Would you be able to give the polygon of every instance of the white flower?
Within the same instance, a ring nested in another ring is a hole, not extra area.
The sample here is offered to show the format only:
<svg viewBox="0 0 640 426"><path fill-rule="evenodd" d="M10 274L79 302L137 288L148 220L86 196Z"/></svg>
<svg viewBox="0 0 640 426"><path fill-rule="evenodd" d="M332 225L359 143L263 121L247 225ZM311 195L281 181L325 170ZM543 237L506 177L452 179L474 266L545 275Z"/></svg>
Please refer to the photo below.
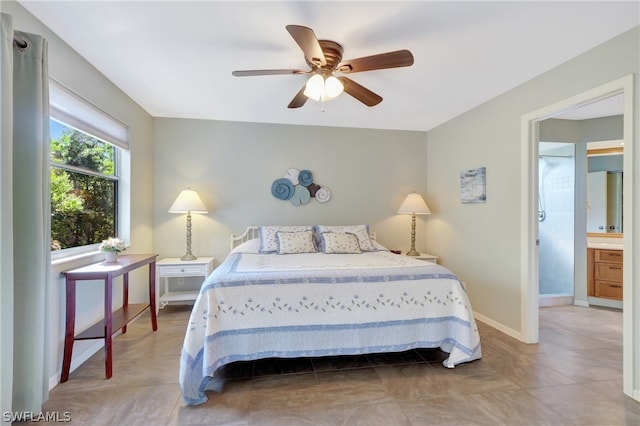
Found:
<svg viewBox="0 0 640 426"><path fill-rule="evenodd" d="M99 248L100 251L107 251L119 253L126 250L126 246L123 240L117 238L113 238L111 237L103 241Z"/></svg>

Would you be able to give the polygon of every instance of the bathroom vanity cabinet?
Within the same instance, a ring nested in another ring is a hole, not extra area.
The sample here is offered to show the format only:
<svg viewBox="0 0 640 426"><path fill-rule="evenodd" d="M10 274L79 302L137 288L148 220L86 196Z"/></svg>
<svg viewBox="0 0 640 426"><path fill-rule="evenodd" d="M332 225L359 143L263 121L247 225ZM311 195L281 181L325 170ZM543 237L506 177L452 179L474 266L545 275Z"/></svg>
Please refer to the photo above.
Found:
<svg viewBox="0 0 640 426"><path fill-rule="evenodd" d="M588 248L587 275L588 279L587 286L587 294L590 296L618 300L622 300L623 294L623 250Z"/></svg>

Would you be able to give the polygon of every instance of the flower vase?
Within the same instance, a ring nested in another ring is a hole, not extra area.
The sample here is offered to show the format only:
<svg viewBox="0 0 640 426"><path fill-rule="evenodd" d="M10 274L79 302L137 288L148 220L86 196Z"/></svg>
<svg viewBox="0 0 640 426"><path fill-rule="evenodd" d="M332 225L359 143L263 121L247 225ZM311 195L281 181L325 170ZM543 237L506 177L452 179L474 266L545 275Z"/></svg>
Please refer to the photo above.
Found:
<svg viewBox="0 0 640 426"><path fill-rule="evenodd" d="M106 251L104 252L105 262L112 263L116 263L118 258L118 253L116 252L110 251Z"/></svg>

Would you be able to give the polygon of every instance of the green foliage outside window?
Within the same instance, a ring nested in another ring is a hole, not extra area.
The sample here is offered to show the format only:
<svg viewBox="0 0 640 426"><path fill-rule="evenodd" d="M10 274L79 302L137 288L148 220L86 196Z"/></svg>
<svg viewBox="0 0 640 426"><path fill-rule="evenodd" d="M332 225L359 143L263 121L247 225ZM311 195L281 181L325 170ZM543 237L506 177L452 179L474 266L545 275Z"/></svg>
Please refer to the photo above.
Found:
<svg viewBox="0 0 640 426"><path fill-rule="evenodd" d="M52 137L50 145L51 172L51 249L55 250L95 244L116 235L116 202L117 180L115 173L115 160L116 148L84 133L52 121Z"/></svg>

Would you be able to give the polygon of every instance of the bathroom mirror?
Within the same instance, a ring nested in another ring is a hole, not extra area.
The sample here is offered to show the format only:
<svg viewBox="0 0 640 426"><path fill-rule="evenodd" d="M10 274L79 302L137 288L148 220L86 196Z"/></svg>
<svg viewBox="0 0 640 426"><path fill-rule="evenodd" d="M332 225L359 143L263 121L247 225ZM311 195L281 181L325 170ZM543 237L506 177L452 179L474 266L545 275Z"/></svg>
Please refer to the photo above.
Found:
<svg viewBox="0 0 640 426"><path fill-rule="evenodd" d="M588 236L605 237L622 237L623 231L622 197L624 176L623 163L624 163L623 148L620 143L612 143L616 147L600 148L588 143L587 157L588 161L587 198L587 230Z"/></svg>

